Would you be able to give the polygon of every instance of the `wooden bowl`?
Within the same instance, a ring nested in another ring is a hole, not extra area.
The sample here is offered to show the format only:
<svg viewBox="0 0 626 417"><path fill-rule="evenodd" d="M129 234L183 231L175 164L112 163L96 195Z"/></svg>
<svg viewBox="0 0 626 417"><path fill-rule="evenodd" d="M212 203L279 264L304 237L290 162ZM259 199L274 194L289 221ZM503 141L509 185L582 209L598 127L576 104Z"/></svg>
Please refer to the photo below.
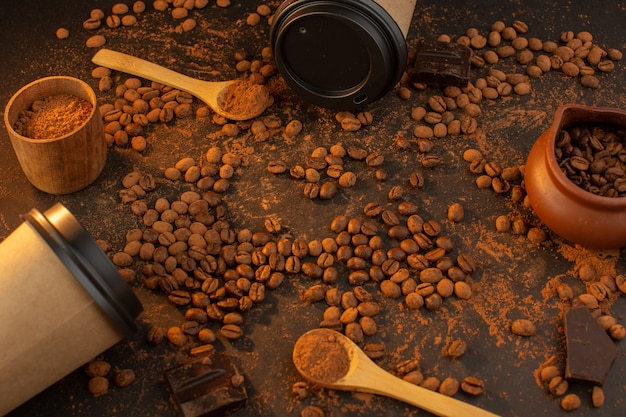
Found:
<svg viewBox="0 0 626 417"><path fill-rule="evenodd" d="M102 118L98 109L96 96L92 88L80 79L64 76L53 76L36 80L23 87L13 95L6 106L4 120L12 146L22 169L30 183L40 190L52 194L68 194L82 189L91 184L100 174L105 166L107 151ZM34 102L58 94L70 94L86 100L92 105L91 113L85 122L71 133L57 138L47 139L34 139L23 136L13 129L22 111L29 110Z"/></svg>
<svg viewBox="0 0 626 417"><path fill-rule="evenodd" d="M597 123L626 127L626 111L615 108L597 107L569 104L557 109L552 126L542 134L532 148L527 159L525 171L525 186L531 206L542 222L555 233L572 242L589 248L606 249L626 247L626 197L605 197L587 191L572 182L561 170L555 155L555 141L560 130L575 124Z"/></svg>

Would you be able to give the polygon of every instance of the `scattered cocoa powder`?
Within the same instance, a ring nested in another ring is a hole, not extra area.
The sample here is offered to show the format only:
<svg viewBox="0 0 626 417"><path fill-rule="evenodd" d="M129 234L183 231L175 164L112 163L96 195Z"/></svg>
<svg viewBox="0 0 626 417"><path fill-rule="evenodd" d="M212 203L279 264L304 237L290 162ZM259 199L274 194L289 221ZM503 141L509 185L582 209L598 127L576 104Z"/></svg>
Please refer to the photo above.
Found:
<svg viewBox="0 0 626 417"><path fill-rule="evenodd" d="M34 139L52 139L64 136L72 132L77 129L86 122L92 112L93 107L89 102L85 100L70 94L58 94L47 97L43 100L38 100L33 103L30 110L22 112L19 117L14 126L14 130L21 135Z"/></svg>

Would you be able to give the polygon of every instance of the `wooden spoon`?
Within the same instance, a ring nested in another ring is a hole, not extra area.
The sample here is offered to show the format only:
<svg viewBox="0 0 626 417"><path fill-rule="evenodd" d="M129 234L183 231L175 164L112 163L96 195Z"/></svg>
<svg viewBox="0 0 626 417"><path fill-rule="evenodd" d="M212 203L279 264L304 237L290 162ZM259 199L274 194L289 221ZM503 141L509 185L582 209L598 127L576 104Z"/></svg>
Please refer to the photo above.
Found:
<svg viewBox="0 0 626 417"><path fill-rule="evenodd" d="M267 107L270 103L270 95L264 86L243 81L232 81L212 82L199 80L176 72L133 56L103 48L96 53L92 59L95 64L161 83L192 94L204 102L218 114L228 119L235 120L247 120L259 116Z"/></svg>
<svg viewBox="0 0 626 417"><path fill-rule="evenodd" d="M302 376L311 382L323 387L338 390L363 392L388 396L412 404L438 416L451 417L498 417L497 415L477 407L461 401L410 383L392 375L376 365L361 349L348 338L342 334L330 329L314 329L302 335L295 344L293 355L294 364Z"/></svg>

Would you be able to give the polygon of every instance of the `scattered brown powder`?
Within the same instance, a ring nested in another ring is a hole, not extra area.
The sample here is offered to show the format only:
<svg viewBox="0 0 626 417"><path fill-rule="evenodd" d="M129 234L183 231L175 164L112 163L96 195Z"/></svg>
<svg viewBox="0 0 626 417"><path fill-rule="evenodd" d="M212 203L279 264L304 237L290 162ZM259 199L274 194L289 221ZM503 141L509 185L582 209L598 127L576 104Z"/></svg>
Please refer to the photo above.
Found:
<svg viewBox="0 0 626 417"><path fill-rule="evenodd" d="M581 265L586 264L593 266L598 275L598 276L605 275L616 276L616 265L620 255L618 249L612 250L600 250L588 249L577 245L573 246L564 244L559 247L560 251L564 258L575 263L573 270L573 274L577 277L577 272Z"/></svg>
<svg viewBox="0 0 626 417"><path fill-rule="evenodd" d="M47 97L43 100L36 101L31 105L31 110L22 112L19 117L14 126L14 130L21 135L33 139L52 139L64 136L74 131L84 124L92 112L93 107L89 102L85 100L70 94L58 94Z"/></svg>
<svg viewBox="0 0 626 417"><path fill-rule="evenodd" d="M300 338L296 344L293 357L296 368L309 378L320 383L331 384L335 382L347 374L350 364L350 357L345 347L337 337L332 330L319 329L305 334Z"/></svg>

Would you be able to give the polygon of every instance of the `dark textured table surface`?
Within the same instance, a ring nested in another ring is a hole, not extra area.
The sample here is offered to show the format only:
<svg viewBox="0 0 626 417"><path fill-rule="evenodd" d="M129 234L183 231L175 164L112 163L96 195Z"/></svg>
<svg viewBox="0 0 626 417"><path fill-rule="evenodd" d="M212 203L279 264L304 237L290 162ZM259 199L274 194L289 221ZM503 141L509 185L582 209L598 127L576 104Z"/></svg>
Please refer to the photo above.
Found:
<svg viewBox="0 0 626 417"><path fill-rule="evenodd" d="M387 200L390 188L397 185L405 190L401 201L417 202L422 217L436 219L455 243L455 253L469 252L479 264L471 279L474 295L470 301L445 300L440 311L408 311L399 300L384 299L373 285L368 287L384 308L378 319L379 332L367 341L384 343L389 353L379 364L392 371L400 361L418 357L423 375L440 377L477 375L486 381L486 393L476 398L460 393L455 396L503 416L546 415L621 416L626 405L624 342L616 342L620 352L605 383L606 402L599 411L591 407L589 387L573 384L569 389L582 397L582 407L573 413L562 412L558 401L536 382L535 372L553 358L562 366L564 351L562 311L568 307L551 294L548 282L567 281L579 292L585 290L576 276L577 260L587 257L621 275L626 269L622 251L593 252L574 247L554 236L542 244L533 244L524 236L495 232L494 219L501 214L515 216L528 211L505 196L477 188L461 153L468 148L480 149L487 159L506 165L522 165L533 142L550 124L557 106L566 103L626 107L624 61L617 61L614 72L600 75L601 88L590 90L554 71L531 83L532 93L483 103L479 134L435 139L433 150L444 162L430 171L419 167L417 146L411 133L416 123L409 117L412 107L423 106L437 90L413 91L409 100L401 100L395 90L368 107L375 121L357 132L342 132L332 112L305 104L286 89L274 90L275 104L265 113L278 116L284 124L293 118L303 122L304 131L292 141L278 135L268 142L255 143L248 137L218 137L219 125L188 119L149 127L147 150L140 154L127 149L109 148L106 169L90 187L70 195L54 196L40 192L30 185L18 165L5 129L0 129L0 241L21 223L20 215L34 208L43 211L57 202L63 203L95 238L109 241L116 252L122 250L126 232L140 223L119 199L121 179L135 167L157 177L157 189L146 198L175 198L187 185L163 180L162 171L183 157L203 155L212 145L246 154L224 198L228 220L234 229L262 230L265 218L281 218L281 236L311 240L333 236L327 225L338 213L359 218L366 203L375 200L391 210L399 203ZM318 325L325 303L307 305L299 297L314 282L297 273L245 315L244 336L235 342L219 341L215 346L232 354L244 375L249 402L236 416L297 416L306 405L317 405L329 415L424 415L428 414L388 398L315 390L308 399L297 400L290 391L294 383L301 380L291 362L291 349L299 334ZM86 388L88 378L79 368L12 412L9 416L111 416L158 417L176 416L162 373L188 357L188 350L145 342L150 325L180 325L183 311L168 303L162 293L143 288L139 277L131 285L146 309L139 319L139 332L100 355L115 368L133 368L138 378L129 388L111 388L109 393L95 399ZM97 90L97 81L91 77L93 49L84 47L89 34L81 26L92 8L99 7L109 12L114 1L85 2L24 0L0 3L0 103L3 109L12 94L25 84L47 75L71 75L85 80ZM172 31L178 22L149 6L136 27L106 30L108 47L146 58L192 76L212 80L235 78L233 53L242 48L255 58L268 43L268 21L251 28L244 21L260 2L233 1L229 8L218 8L212 0L207 7L193 13L202 24L184 35ZM408 45L446 33L456 38L472 26L486 36L493 22L521 20L529 25L527 36L558 42L563 31L589 31L599 46L626 51L626 3L619 1L482 1L418 2L408 39ZM302 192L302 183L266 172L268 161L283 160L289 165L303 163L312 149L340 142L384 153L388 180L377 182L370 167L352 162L359 184L327 201L307 199ZM534 337L521 338L509 333L510 320L521 317L533 319L539 329ZM461 337L468 342L468 351L455 362L441 354L448 341ZM622 323L626 302L615 294L602 307ZM446 209L453 202L462 202L466 215L458 225L446 220ZM426 185L417 191L408 185L408 174L422 170ZM495 66L509 72L525 71L511 59ZM412 140L409 150L398 150L393 141L401 135ZM57 27L68 27L72 36L62 42L53 35ZM97 93L102 103L112 101L110 93ZM485 75L483 70L473 69L472 79Z"/></svg>

